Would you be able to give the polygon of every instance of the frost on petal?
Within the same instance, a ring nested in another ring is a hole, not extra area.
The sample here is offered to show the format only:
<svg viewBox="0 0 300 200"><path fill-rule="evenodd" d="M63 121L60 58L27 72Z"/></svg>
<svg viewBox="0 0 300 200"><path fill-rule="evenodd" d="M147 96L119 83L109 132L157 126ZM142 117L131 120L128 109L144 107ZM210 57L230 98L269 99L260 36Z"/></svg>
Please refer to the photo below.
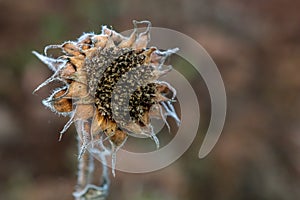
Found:
<svg viewBox="0 0 300 200"><path fill-rule="evenodd" d="M45 64L49 67L48 68L54 72L55 72L59 69L66 64L67 61L62 59L56 59L48 57L38 53L35 51L31 52L36 56Z"/></svg>

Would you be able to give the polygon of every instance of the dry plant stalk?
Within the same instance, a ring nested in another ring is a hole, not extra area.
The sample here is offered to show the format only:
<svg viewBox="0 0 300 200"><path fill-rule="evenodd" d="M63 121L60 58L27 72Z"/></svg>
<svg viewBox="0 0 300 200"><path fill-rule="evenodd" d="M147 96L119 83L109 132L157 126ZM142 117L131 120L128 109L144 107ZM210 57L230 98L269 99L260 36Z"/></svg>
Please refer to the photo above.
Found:
<svg viewBox="0 0 300 200"><path fill-rule="evenodd" d="M79 163L78 182L76 190L73 194L76 199L105 199L108 193L109 181L106 165L106 156L112 155L112 169L113 175L116 161L116 153L126 141L129 136L142 136L151 137L159 149L159 142L154 132L151 123L151 117L160 118L168 125L166 120L167 116L173 117L179 125L180 121L172 104L176 95L176 90L168 83L157 79L168 73L172 67L164 65L166 58L177 51L177 48L164 51L159 50L155 47L146 48L150 38L151 23L147 21L133 21L134 30L130 36L126 37L103 25L101 34L85 33L75 41L67 41L60 45L50 45L45 47L43 55L33 51L35 55L53 71L53 75L35 89L34 93L46 85L54 81L60 82L63 86L55 89L47 99L43 100L43 104L54 112L71 118L60 133L60 140L67 129L74 123L78 134ZM103 168L100 186L92 185L94 168L92 152L102 159ZM46 52L51 49L61 49L62 55L56 58L49 57ZM145 32L138 33L138 24L147 24ZM109 141L111 147L106 147L103 143L104 139Z"/></svg>

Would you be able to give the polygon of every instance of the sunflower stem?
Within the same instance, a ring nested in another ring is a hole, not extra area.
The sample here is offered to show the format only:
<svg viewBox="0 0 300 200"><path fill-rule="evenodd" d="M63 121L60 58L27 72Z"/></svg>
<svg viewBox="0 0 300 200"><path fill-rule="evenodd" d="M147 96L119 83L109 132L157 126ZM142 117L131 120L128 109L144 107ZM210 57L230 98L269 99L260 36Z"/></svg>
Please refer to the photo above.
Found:
<svg viewBox="0 0 300 200"><path fill-rule="evenodd" d="M76 190L73 194L76 200L105 200L107 196L109 187L109 181L108 177L107 168L105 164L102 165L103 171L100 180L101 181L100 186L92 185L93 180L94 170L95 169L94 164L94 157L90 151L84 151L80 158L78 162L78 170L77 185ZM82 147L88 142L83 139L83 134L87 135L86 134L90 131L82 127L88 127L83 125L87 122L77 121L75 123L78 135L77 139L78 141L78 153L81 154L82 152ZM102 161L106 159L104 154L100 154L102 155L101 159Z"/></svg>

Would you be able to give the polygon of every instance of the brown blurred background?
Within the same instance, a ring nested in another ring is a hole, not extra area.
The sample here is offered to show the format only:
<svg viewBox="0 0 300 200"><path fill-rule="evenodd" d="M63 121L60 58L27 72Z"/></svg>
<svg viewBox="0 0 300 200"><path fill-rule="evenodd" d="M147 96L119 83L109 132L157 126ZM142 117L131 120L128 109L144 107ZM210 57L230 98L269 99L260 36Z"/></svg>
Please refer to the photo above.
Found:
<svg viewBox="0 0 300 200"><path fill-rule="evenodd" d="M132 28L131 20L150 20L154 26L173 29L189 35L203 45L216 63L223 77L228 97L228 111L226 123L221 138L212 152L205 159L199 160L197 156L210 115L206 88L190 73L189 81L202 91L199 99L202 119L198 135L195 141L186 153L172 165L162 170L147 174L130 174L119 172L112 182L109 200L177 200L181 199L196 200L202 199L217 200L300 200L300 125L299 121L300 107L300 11L300 1L292 0L249 1L243 0L163 0L141 1L91 0L87 1L73 0L0 0L0 164L0 200L41 200L72 199L71 193L76 182L76 172L77 158L75 132L73 127L67 132L62 142L58 142L58 134L67 119L59 117L43 107L40 100L49 94L47 88L40 91L37 96L32 94L33 89L50 75L50 71L30 53L33 49L42 52L44 46L50 44L59 44L66 40L74 40L84 32L99 32L102 24L112 25L115 30L122 31Z"/></svg>

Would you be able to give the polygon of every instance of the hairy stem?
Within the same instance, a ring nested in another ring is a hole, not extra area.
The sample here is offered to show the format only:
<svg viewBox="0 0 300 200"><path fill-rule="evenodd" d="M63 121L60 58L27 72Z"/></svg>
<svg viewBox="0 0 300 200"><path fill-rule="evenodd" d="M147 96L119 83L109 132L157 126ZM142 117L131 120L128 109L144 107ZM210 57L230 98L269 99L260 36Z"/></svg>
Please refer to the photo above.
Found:
<svg viewBox="0 0 300 200"><path fill-rule="evenodd" d="M88 122L84 121L76 121L75 123L78 135L77 139L78 141L78 150L79 154L78 169L77 185L74 193L73 194L76 200L105 200L107 196L108 192L109 185L109 181L106 163L105 153L101 151L97 153L103 163L102 168L102 172L100 180L100 186L92 185L94 174L94 157L90 151L86 151L87 145L91 142L90 127ZM95 153L92 148L91 152Z"/></svg>

